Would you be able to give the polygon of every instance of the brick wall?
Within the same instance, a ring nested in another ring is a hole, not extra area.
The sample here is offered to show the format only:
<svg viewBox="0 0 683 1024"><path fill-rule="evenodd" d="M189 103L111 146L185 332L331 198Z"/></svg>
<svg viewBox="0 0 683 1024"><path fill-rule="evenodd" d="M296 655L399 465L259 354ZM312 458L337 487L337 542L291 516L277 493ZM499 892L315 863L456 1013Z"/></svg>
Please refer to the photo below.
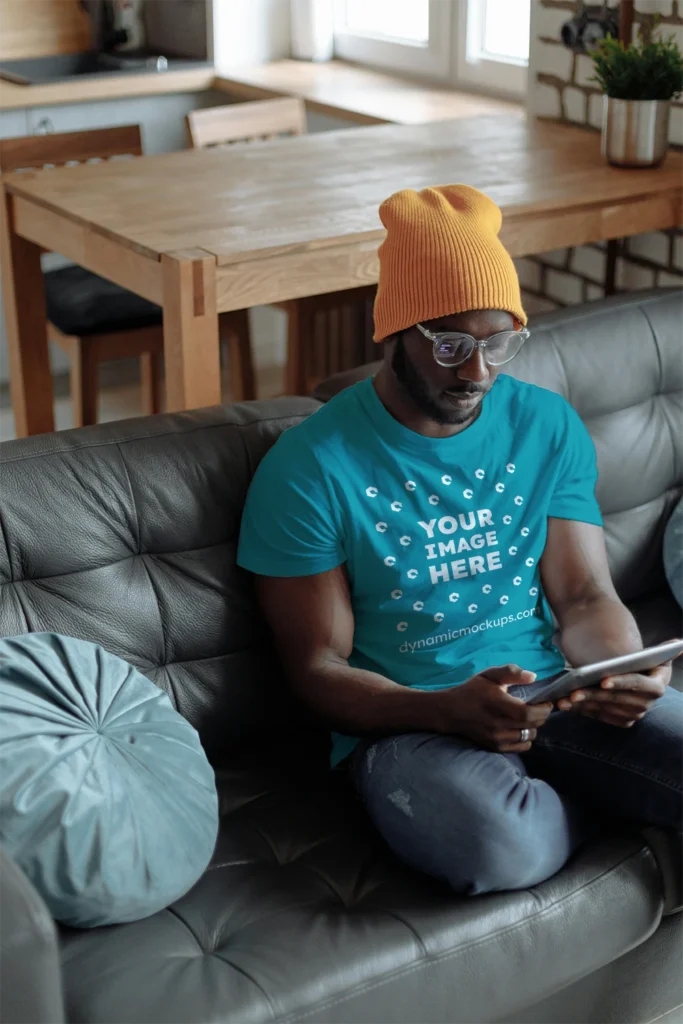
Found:
<svg viewBox="0 0 683 1024"><path fill-rule="evenodd" d="M593 74L592 63L588 56L573 53L562 45L560 35L561 25L572 16L578 6L576 0L532 0L529 99L531 111L536 115L581 125L590 131L600 130L602 114L602 94L591 78ZM600 243L516 260L528 311L533 312L594 300L603 296L607 256L606 244ZM683 230L678 228L665 232L655 232L619 241L616 269L616 290L634 290L683 284ZM683 50L683 0L641 0L635 5L634 34L644 16L657 12L661 15L662 32L676 36L679 45ZM676 145L683 145L683 103L679 99L671 110L670 141Z"/></svg>

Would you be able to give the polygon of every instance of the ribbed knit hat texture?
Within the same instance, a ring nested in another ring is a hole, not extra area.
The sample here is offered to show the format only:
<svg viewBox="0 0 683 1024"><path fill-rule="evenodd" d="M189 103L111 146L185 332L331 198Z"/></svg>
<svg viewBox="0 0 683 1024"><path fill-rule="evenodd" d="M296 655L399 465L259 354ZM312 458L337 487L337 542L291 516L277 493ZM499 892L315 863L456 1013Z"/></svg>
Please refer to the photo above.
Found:
<svg viewBox="0 0 683 1024"><path fill-rule="evenodd" d="M381 204L379 214L388 234L379 248L380 271L378 291L374 309L375 340L380 341L397 332L424 321L477 309L498 309L507 311L523 324L528 321L522 305L517 273L511 258L498 238L502 220L501 211L489 197L471 186L455 184L424 189L420 192L404 190L394 194Z"/></svg>

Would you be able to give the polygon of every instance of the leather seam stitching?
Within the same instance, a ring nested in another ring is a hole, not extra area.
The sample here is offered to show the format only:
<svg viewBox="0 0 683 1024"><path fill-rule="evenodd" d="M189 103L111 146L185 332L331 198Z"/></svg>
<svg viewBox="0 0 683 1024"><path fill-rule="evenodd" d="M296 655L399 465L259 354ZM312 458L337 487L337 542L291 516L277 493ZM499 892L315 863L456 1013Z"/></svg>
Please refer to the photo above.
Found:
<svg viewBox="0 0 683 1024"><path fill-rule="evenodd" d="M412 935L420 951L423 962L429 959L429 955L421 937L415 928L403 917L399 914L386 908L382 908L383 912L388 916L404 925Z"/></svg>
<svg viewBox="0 0 683 1024"><path fill-rule="evenodd" d="M266 990L247 972L243 968L239 967L232 961L220 955L216 950L205 954L206 955L214 957L240 974L253 984L256 989L261 993L270 1010L271 1019L275 1020L276 1017L275 1008Z"/></svg>
<svg viewBox="0 0 683 1024"><path fill-rule="evenodd" d="M557 913L569 902L573 900L586 889L597 882L612 875L625 864L644 852L642 847L637 853L629 854L616 864L538 913L530 915L508 928L483 937L473 943L464 943L442 955L428 958L433 963L441 963L457 958L468 950L481 947L489 943L500 940L501 936L513 933L521 927L526 925L531 921L538 922L539 918ZM421 960L397 971L391 972L380 979L374 979L355 988L345 990L343 994L339 994L309 1010L302 1012L294 1011L279 1019L279 1024L289 1024L298 1021L342 1003L352 996L362 995L389 982L394 978L407 976L422 968L425 962ZM649 849L645 850L654 862L654 857Z"/></svg>
<svg viewBox="0 0 683 1024"><path fill-rule="evenodd" d="M659 384L662 388L664 381L664 375L662 354L660 345L650 317L648 316L646 311L643 309L639 311L645 320L649 327L658 361L659 375ZM676 438L674 434L673 426L668 417L663 412L663 417L668 427L670 444L675 458L676 446Z"/></svg>
<svg viewBox="0 0 683 1024"><path fill-rule="evenodd" d="M667 488L661 494L640 503L640 504L607 512L602 512L603 517L622 516L635 511L639 511L655 504L660 503L670 495L676 496L680 489L679 484L675 484Z"/></svg>
<svg viewBox="0 0 683 1024"><path fill-rule="evenodd" d="M134 552L114 561L104 563L83 568L72 569L62 573L55 573L50 575L0 581L0 587L14 585L22 583L38 583L94 571L120 565L135 558L143 559L147 557L162 559L170 555L181 555L210 550L228 545L236 546L236 542L233 538L213 544L175 551L157 552Z"/></svg>
<svg viewBox="0 0 683 1024"><path fill-rule="evenodd" d="M118 442L116 446L127 482L134 513L136 534L136 545L137 549L136 554L140 555L140 539L141 535L140 526L140 519L135 494L127 465L120 445Z"/></svg>
<svg viewBox="0 0 683 1024"><path fill-rule="evenodd" d="M669 1014L675 1010L683 1008L683 1003L680 1003L675 1006L654 1018L650 1019L646 1024L656 1024L656 1022L661 1020Z"/></svg>
<svg viewBox="0 0 683 1024"><path fill-rule="evenodd" d="M21 592L18 588L15 588L13 592L21 609L28 632L33 632L29 615L24 603Z"/></svg>
<svg viewBox="0 0 683 1024"><path fill-rule="evenodd" d="M579 322L610 314L618 310L624 310L628 311L634 306L640 308L646 304L659 302L666 298L676 297L679 290L675 285L669 288L648 290L645 294L632 293L628 295L627 301L617 301L609 305L603 306L599 309L587 309L580 314L573 317L573 322ZM547 330L555 328L554 320L567 311L563 309L550 311L544 314L539 314L539 322L537 330ZM614 296L618 299L623 296Z"/></svg>
<svg viewBox="0 0 683 1024"><path fill-rule="evenodd" d="M163 648L164 666L169 664L167 636L164 624L164 618L161 607L160 597L152 576L146 563L146 556L139 556L154 597L154 600L159 619L159 624ZM174 699L176 702L176 709L178 708L177 697L174 690L173 693ZM171 684L169 678L169 686Z"/></svg>
<svg viewBox="0 0 683 1024"><path fill-rule="evenodd" d="M662 387L664 379L661 349L658 341L656 333L653 327L652 321L645 309L639 307L638 311L646 322L651 334L654 349L657 356L659 375L659 386Z"/></svg>
<svg viewBox="0 0 683 1024"><path fill-rule="evenodd" d="M166 907L166 909L175 919L179 921L191 936L199 949L200 953L205 954L205 951L200 941L198 936L194 930L184 918L174 909L173 905Z"/></svg>
<svg viewBox="0 0 683 1024"><path fill-rule="evenodd" d="M15 582L14 575L14 568L10 545L9 545L7 533L4 522L4 518L0 509L0 533L8 556L9 570L9 580L1 582L11 583Z"/></svg>
<svg viewBox="0 0 683 1024"><path fill-rule="evenodd" d="M114 445L119 446L142 440L186 436L206 430L225 429L244 432L270 424L291 421L291 425L303 421L319 408L322 403L316 403L316 407L305 414L298 414L275 416L255 420L248 423L234 423L226 422L214 424L202 424L187 430L170 430L158 433L137 434L129 438L105 439L63 448L43 449L35 453L5 457L0 462L0 466L29 461L35 459L69 455L94 448L105 448ZM7 441L8 445L14 441Z"/></svg>

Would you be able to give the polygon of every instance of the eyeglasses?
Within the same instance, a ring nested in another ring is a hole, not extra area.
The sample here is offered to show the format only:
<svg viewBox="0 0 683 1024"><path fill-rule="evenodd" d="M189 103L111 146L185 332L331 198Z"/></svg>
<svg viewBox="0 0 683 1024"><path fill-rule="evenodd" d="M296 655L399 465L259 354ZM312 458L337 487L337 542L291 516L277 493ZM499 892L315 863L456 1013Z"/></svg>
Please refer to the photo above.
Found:
<svg viewBox="0 0 683 1024"><path fill-rule="evenodd" d="M433 343L433 358L441 366L452 368L461 365L470 359L475 350L482 350L487 365L494 366L503 365L514 358L530 335L526 328L495 333L487 339L478 341L468 334L460 333L433 332L419 323L416 326L423 336Z"/></svg>

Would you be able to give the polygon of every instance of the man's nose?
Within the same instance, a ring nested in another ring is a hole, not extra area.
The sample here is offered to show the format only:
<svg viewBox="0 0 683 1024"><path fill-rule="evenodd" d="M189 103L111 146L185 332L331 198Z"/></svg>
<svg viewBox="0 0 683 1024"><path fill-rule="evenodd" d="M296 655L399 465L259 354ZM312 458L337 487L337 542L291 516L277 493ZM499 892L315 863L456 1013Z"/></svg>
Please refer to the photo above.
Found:
<svg viewBox="0 0 683 1024"><path fill-rule="evenodd" d="M457 376L461 379L473 382L482 382L488 379L489 375L489 370L484 357L484 353L480 348L476 348L469 359L457 369Z"/></svg>

